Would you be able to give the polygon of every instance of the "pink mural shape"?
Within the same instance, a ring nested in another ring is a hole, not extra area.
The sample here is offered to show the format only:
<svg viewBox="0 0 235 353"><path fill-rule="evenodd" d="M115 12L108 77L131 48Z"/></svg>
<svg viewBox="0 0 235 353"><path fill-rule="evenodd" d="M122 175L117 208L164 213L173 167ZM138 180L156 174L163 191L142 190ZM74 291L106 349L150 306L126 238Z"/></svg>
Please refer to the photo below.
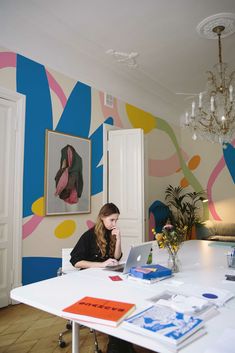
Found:
<svg viewBox="0 0 235 353"><path fill-rule="evenodd" d="M88 229L90 229L94 227L95 225L95 223L93 221L89 220L86 221L86 222Z"/></svg>
<svg viewBox="0 0 235 353"><path fill-rule="evenodd" d="M10 67L16 67L16 54L12 52L0 52L0 69Z"/></svg>
<svg viewBox="0 0 235 353"><path fill-rule="evenodd" d="M155 219L153 214L154 213L150 212L149 221L149 240L154 240L154 235L152 231L153 228L154 230L156 226L155 222Z"/></svg>
<svg viewBox="0 0 235 353"><path fill-rule="evenodd" d="M171 175L175 173L177 169L181 168L178 155L177 152L167 159L161 160L157 160L149 159L149 176L159 177L163 177ZM189 156L182 149L181 151L182 155L186 162L189 158Z"/></svg>
<svg viewBox="0 0 235 353"><path fill-rule="evenodd" d="M103 92L99 92L100 101L101 105L102 112L105 120L106 119L109 117L112 117L114 120L114 125L121 128L123 125L120 117L118 112L117 105L117 101L115 97L114 100L114 107L112 108L108 107L104 105L104 94Z"/></svg>
<svg viewBox="0 0 235 353"><path fill-rule="evenodd" d="M47 69L46 72L48 80L49 86L54 92L58 97L60 101L63 108L66 106L67 100L67 99L61 87L55 79L50 73Z"/></svg>
<svg viewBox="0 0 235 353"><path fill-rule="evenodd" d="M22 230L22 238L24 239L26 238L34 231L44 218L45 217L41 216L34 215L23 225Z"/></svg>

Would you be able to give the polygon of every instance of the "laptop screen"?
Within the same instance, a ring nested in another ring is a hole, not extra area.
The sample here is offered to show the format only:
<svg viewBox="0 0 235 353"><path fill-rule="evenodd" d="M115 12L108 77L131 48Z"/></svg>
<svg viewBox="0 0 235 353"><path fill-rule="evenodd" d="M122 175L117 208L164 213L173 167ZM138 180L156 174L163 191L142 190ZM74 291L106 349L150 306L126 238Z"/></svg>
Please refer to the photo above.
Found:
<svg viewBox="0 0 235 353"><path fill-rule="evenodd" d="M114 266L107 266L105 269L113 271L123 272L121 273L126 274L130 272L131 267L135 267L144 265L147 263L149 255L151 250L152 244L151 242L147 242L139 245L133 246L131 248L125 264L121 264Z"/></svg>

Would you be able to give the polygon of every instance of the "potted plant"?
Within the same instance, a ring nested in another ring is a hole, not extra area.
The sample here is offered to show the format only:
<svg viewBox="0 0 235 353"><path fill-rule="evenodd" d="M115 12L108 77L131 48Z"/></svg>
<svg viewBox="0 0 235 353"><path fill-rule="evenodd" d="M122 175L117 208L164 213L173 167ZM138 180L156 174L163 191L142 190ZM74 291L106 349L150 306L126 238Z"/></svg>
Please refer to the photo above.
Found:
<svg viewBox="0 0 235 353"><path fill-rule="evenodd" d="M170 220L172 224L178 232L183 232L186 240L191 239L192 231L196 223L201 223L199 213L200 205L205 198L205 191L191 192L185 192L185 189L180 186L176 187L170 185L166 188L165 195L165 200L171 212Z"/></svg>

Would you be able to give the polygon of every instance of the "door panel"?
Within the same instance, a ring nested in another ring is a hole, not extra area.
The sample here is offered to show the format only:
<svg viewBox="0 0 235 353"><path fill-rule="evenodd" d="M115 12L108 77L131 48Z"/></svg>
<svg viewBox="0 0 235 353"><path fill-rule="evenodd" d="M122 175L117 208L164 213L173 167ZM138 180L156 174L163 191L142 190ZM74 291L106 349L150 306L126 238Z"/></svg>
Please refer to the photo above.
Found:
<svg viewBox="0 0 235 353"><path fill-rule="evenodd" d="M108 136L108 201L116 204L120 210L119 225L122 235L122 248L125 259L131 246L138 244L144 241L144 158L143 129L123 129L121 130L109 131Z"/></svg>
<svg viewBox="0 0 235 353"><path fill-rule="evenodd" d="M9 294L11 287L12 279L13 245L12 243L13 239L13 211L14 207L13 203L14 187L15 140L15 114L16 108L15 103L4 99L0 99L0 149L2 153L0 155L0 227L0 307L6 306L10 303Z"/></svg>

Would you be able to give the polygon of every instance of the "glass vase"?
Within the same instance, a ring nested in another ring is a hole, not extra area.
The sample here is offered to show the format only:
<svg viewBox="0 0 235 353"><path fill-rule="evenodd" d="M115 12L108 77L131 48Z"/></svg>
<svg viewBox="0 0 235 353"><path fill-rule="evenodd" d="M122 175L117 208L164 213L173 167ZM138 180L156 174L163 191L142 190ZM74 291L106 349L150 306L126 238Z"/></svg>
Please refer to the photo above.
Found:
<svg viewBox="0 0 235 353"><path fill-rule="evenodd" d="M172 249L168 249L168 256L169 254L168 261L168 268L170 268L174 274L180 271L181 267L181 263L178 257L178 251L173 251Z"/></svg>

